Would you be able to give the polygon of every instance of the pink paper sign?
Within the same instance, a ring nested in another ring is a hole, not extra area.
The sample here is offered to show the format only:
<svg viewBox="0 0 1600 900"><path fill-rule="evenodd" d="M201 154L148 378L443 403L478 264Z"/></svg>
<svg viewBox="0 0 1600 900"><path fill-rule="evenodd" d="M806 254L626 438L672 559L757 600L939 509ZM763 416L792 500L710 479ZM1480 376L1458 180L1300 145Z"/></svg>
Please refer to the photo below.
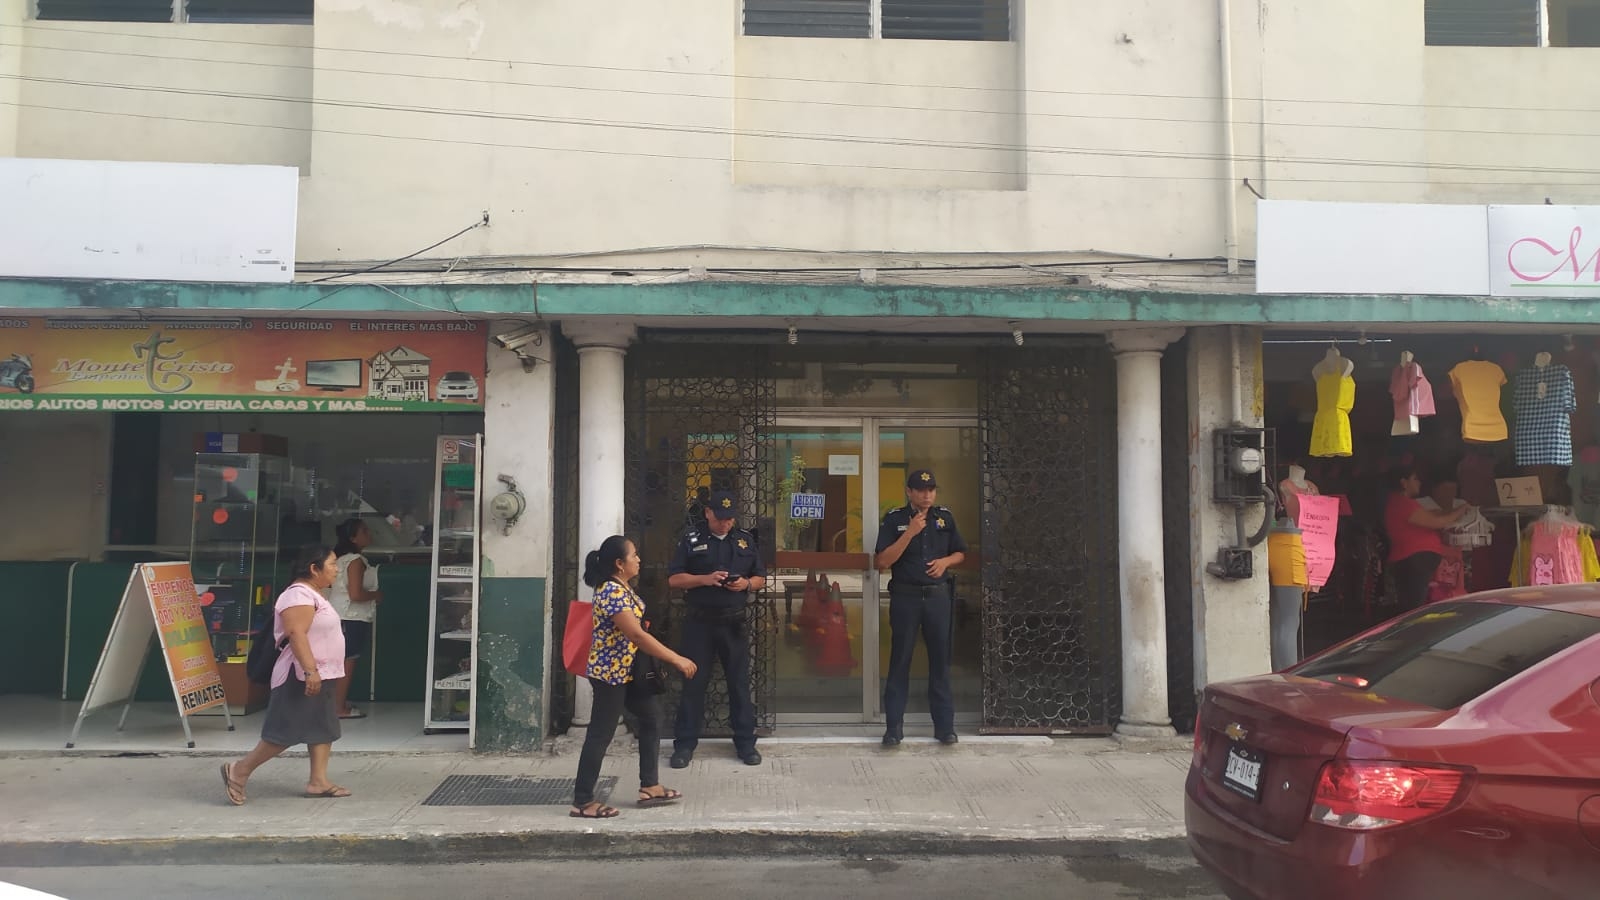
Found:
<svg viewBox="0 0 1600 900"><path fill-rule="evenodd" d="M1302 532L1308 581L1315 590L1326 584L1335 562L1335 549L1340 503L1340 498L1336 496L1318 496L1300 495L1299 500L1299 518L1297 525Z"/></svg>

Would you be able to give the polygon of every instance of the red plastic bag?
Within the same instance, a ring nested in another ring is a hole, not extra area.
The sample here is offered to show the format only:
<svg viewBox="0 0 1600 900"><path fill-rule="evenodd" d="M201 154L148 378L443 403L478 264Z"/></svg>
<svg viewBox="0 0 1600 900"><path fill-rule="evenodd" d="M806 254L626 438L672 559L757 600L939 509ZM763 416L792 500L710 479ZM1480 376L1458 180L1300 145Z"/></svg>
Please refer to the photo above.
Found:
<svg viewBox="0 0 1600 900"><path fill-rule="evenodd" d="M566 670L571 674L581 677L586 675L593 638L593 608L591 602L574 600L570 603L565 626L563 645L563 658Z"/></svg>

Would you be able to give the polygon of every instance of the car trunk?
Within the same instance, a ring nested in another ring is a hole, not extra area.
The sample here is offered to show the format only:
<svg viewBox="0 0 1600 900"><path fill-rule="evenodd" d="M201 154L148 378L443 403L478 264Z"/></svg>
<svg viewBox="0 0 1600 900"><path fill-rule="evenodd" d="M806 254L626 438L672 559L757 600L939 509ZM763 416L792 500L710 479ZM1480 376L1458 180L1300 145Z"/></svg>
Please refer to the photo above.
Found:
<svg viewBox="0 0 1600 900"><path fill-rule="evenodd" d="M1351 728L1411 725L1438 719L1440 710L1383 698L1348 686L1317 680L1271 675L1207 687L1201 707L1202 773L1208 794L1229 813L1253 827L1284 840L1294 838L1307 818L1321 766L1336 757ZM1244 795L1237 784L1230 788L1224 781L1231 748L1240 745L1239 756L1259 762L1256 799Z"/></svg>

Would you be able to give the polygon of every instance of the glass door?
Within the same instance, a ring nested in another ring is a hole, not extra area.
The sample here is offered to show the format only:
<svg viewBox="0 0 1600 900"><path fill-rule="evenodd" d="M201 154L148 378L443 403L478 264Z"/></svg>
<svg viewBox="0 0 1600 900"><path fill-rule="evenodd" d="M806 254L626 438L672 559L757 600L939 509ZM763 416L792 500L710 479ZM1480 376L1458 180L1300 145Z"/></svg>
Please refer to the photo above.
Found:
<svg viewBox="0 0 1600 900"><path fill-rule="evenodd" d="M975 420L902 419L880 418L872 421L872 435L878 469L876 507L871 513L874 527L889 510L907 504L905 488L908 473L918 469L931 469L939 482L935 503L950 510L968 547L964 562L950 571L956 576L952 615L951 679L958 723L972 723L981 716L981 644L982 630L980 469L978 429ZM871 701L868 707L880 720L882 689L888 673L890 642L888 572L880 573L882 586L877 612L878 664L870 689ZM913 657L907 707L907 725L915 727L928 721L926 649L920 639Z"/></svg>
<svg viewBox="0 0 1600 900"><path fill-rule="evenodd" d="M779 479L775 561L767 591L777 632L774 701L781 720L793 723L843 723L869 720L875 701L868 697L868 673L877 671L878 618L867 538L873 524L862 519L867 497L874 495L876 473L861 420L808 418L780 419L773 446L777 457L773 470Z"/></svg>
<svg viewBox="0 0 1600 900"><path fill-rule="evenodd" d="M905 483L910 469L931 468L939 479L938 505L950 508L969 547L966 560L957 570L952 633L952 678L959 723L976 721L981 704L981 586L978 429L972 419L781 416L774 438L778 504L774 562L767 592L776 629L774 702L780 721L795 724L838 724L882 721L881 698L889 660L888 575L874 570L873 552L882 515L906 502ZM908 713L924 717L927 712L926 654L920 643L913 660Z"/></svg>

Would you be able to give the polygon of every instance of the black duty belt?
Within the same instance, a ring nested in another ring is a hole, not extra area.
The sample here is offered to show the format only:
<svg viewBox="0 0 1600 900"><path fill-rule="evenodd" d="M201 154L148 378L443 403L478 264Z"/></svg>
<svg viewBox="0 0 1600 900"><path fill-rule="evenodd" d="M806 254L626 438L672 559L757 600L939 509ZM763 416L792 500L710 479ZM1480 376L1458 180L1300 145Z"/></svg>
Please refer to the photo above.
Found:
<svg viewBox="0 0 1600 900"><path fill-rule="evenodd" d="M924 597L929 596L930 592L950 590L951 586L948 582L940 582L932 585L898 584L892 584L889 589L891 596L897 594L907 595L914 594Z"/></svg>
<svg viewBox="0 0 1600 900"><path fill-rule="evenodd" d="M709 624L733 624L744 621L746 613L743 606L731 607L719 607L687 606L686 611L686 617L694 621Z"/></svg>

